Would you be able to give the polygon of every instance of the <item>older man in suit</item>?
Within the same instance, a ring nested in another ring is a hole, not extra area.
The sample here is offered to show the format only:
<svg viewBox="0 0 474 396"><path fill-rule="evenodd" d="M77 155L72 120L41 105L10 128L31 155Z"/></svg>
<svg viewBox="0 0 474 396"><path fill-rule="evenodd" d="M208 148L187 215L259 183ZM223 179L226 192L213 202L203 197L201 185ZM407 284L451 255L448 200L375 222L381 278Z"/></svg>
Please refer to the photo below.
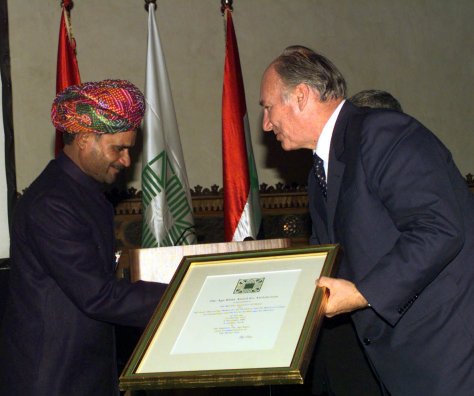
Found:
<svg viewBox="0 0 474 396"><path fill-rule="evenodd" d="M344 253L337 278L320 278L317 284L330 290L326 313L328 317L350 313L363 347L384 387L392 395L470 395L474 385L474 197L457 169L449 152L435 136L412 117L396 111L357 108L345 100L346 90L343 76L328 59L301 45L288 48L270 64L263 76L261 88L261 104L263 108L263 129L273 132L284 150L309 149L315 153L315 167L309 175L310 212L313 222L311 242L316 243L341 243Z"/></svg>

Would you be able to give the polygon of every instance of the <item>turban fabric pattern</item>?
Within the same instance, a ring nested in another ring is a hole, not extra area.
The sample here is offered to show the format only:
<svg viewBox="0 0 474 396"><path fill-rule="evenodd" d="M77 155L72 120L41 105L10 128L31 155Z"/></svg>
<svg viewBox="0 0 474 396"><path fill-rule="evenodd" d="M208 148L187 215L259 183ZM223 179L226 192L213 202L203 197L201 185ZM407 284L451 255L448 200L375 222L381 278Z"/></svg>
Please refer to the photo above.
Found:
<svg viewBox="0 0 474 396"><path fill-rule="evenodd" d="M52 105L51 116L52 122L55 128L63 132L74 133L91 133L102 134L107 133L111 134L133 130L139 127L145 112L145 100L143 95L135 85L125 80L105 80L98 82L91 82L70 86L57 95Z"/></svg>

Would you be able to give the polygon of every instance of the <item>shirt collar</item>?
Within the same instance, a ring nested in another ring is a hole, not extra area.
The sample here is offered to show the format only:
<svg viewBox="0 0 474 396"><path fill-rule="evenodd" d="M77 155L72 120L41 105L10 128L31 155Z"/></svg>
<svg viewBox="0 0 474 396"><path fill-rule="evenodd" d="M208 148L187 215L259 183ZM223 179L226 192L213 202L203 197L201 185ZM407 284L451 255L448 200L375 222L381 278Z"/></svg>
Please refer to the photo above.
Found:
<svg viewBox="0 0 474 396"><path fill-rule="evenodd" d="M344 98L334 111L326 123L319 137L316 148L314 152L324 161L324 166L326 177L328 179L328 173L329 153L331 140L337 118L345 102Z"/></svg>
<svg viewBox="0 0 474 396"><path fill-rule="evenodd" d="M59 167L74 180L81 185L91 190L99 192L103 192L103 186L102 184L83 172L64 152L60 152L60 153L56 159L56 161Z"/></svg>

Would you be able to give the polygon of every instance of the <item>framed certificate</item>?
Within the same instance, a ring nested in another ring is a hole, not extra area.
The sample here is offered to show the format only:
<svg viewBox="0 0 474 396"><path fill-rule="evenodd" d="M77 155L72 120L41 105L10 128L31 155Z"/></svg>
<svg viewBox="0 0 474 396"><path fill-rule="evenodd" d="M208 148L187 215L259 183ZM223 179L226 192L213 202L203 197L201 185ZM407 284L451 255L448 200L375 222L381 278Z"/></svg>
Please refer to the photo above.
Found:
<svg viewBox="0 0 474 396"><path fill-rule="evenodd" d="M321 276L333 276L336 269L339 246L335 245L318 246L202 255L184 257L124 370L120 378L120 389L127 390L171 388L180 388L303 383L306 372L324 314L327 297L324 289L316 287L315 282Z"/></svg>

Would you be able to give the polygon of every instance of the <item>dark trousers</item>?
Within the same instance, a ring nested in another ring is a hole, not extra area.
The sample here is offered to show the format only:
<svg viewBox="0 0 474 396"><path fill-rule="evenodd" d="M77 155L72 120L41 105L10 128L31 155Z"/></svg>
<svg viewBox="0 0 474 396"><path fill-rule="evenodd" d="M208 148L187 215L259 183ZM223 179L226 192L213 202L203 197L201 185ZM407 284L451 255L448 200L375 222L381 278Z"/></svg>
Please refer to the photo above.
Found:
<svg viewBox="0 0 474 396"><path fill-rule="evenodd" d="M358 339L352 322L349 315L340 315L333 318L325 318L319 334L313 361L313 368L312 389L314 395L341 396L379 396L383 394L380 384L374 373Z"/></svg>

